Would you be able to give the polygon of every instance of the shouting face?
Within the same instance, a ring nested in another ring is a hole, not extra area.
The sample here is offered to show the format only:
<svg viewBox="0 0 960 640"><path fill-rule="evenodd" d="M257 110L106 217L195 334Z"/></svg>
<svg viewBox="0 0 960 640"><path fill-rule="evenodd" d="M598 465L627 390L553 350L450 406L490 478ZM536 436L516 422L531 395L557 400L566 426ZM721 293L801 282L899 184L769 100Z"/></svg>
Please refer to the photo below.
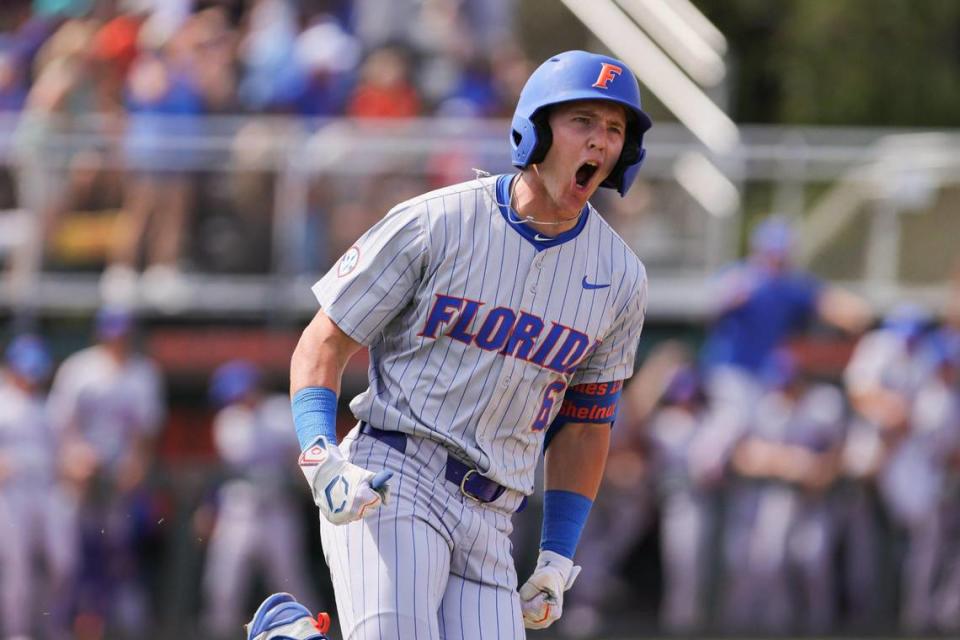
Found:
<svg viewBox="0 0 960 640"><path fill-rule="evenodd" d="M624 107L607 101L597 100L586 100L557 105L551 110L548 121L552 132L553 141L544 160L539 166L538 173L551 203L560 215L569 216L577 213L611 172L620 156L626 133L626 113Z"/></svg>

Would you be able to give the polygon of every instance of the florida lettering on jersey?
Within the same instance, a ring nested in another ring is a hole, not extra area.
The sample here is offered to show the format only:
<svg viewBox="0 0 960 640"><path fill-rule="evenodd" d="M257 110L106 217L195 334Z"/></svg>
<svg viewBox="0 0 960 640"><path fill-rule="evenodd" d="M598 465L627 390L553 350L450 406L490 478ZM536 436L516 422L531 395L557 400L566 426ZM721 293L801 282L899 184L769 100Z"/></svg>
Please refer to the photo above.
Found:
<svg viewBox="0 0 960 640"><path fill-rule="evenodd" d="M501 355L519 358L558 373L571 373L586 356L591 341L588 335L573 328L554 322L549 330L545 332L545 321L536 314L524 311L517 312L505 307L497 307L486 313L477 314L483 302L436 293L436 299L419 336L435 339L441 334L468 345L472 344L487 351L496 351Z"/></svg>

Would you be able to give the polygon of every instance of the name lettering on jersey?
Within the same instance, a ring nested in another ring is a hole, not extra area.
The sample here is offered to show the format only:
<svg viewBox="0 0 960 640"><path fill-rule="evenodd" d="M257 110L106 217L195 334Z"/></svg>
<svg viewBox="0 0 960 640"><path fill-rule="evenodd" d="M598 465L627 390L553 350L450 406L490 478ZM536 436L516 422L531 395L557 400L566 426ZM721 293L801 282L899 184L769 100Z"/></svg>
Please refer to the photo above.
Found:
<svg viewBox="0 0 960 640"><path fill-rule="evenodd" d="M619 75L622 73L622 67L609 63L603 63L596 81L592 86L593 87L604 89L609 89L608 85Z"/></svg>
<svg viewBox="0 0 960 640"><path fill-rule="evenodd" d="M596 423L611 422L617 417L619 399L623 388L623 381L614 381L599 383L587 383L574 386L567 390L561 407L555 419L558 423L571 422L592 422Z"/></svg>
<svg viewBox="0 0 960 640"><path fill-rule="evenodd" d="M422 330L417 336L433 339L446 335L465 344L471 344L488 351L498 351L500 355L518 358L559 373L571 373L591 350L591 340L587 335L573 328L552 321L544 336L546 324L541 317L526 311L517 312L504 306L496 307L484 314L480 313L484 302L442 294L435 294L435 301Z"/></svg>

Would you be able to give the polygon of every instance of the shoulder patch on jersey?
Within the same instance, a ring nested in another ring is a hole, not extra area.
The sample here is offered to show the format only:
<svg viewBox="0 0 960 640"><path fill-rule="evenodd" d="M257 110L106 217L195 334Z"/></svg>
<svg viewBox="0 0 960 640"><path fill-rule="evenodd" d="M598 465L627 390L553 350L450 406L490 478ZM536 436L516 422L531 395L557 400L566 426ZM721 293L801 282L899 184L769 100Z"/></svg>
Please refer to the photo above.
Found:
<svg viewBox="0 0 960 640"><path fill-rule="evenodd" d="M338 262L337 272L338 277L344 277L353 271L359 263L360 251L358 246L355 245L348 249Z"/></svg>

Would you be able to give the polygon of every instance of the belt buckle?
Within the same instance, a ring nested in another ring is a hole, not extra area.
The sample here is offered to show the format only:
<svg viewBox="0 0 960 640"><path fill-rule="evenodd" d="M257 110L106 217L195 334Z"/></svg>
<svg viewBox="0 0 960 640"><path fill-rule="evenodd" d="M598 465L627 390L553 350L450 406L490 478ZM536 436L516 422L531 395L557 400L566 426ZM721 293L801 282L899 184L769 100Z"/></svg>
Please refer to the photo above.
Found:
<svg viewBox="0 0 960 640"><path fill-rule="evenodd" d="M464 475L460 481L459 488L462 494L467 497L477 502L481 502L480 498L469 492L465 486L472 473L479 475L479 472L475 469L469 469Z"/></svg>

